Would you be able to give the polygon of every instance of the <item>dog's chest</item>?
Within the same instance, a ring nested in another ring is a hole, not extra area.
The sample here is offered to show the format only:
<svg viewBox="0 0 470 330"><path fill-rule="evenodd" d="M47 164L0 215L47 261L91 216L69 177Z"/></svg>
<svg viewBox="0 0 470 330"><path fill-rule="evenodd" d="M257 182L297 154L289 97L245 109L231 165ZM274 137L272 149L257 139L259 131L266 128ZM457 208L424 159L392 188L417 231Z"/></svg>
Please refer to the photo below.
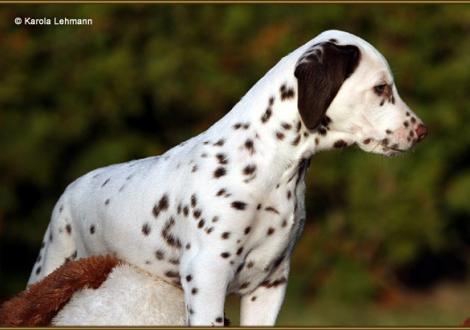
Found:
<svg viewBox="0 0 470 330"><path fill-rule="evenodd" d="M305 212L303 205L304 191L303 174L300 170L291 181L279 186L265 202L257 205L258 215L254 221L251 234L245 244L245 251L244 256L236 271L234 279L229 287L229 291L243 294L249 292L263 283L272 282L282 278L288 264L291 252L297 239L302 231Z"/></svg>

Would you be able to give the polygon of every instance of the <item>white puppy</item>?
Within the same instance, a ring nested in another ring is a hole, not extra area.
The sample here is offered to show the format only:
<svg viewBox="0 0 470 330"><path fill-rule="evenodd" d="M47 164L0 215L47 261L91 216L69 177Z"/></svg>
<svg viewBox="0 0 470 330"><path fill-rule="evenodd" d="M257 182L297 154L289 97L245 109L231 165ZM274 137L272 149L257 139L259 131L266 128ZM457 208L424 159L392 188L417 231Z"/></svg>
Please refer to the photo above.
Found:
<svg viewBox="0 0 470 330"><path fill-rule="evenodd" d="M204 132L173 148L162 155L101 168L88 173L69 185L54 209L38 260L33 269L29 283L37 281L71 258L111 253L127 262L182 286L184 290L188 325L223 325L224 301L228 292L241 294L241 325L270 325L274 324L285 294L291 252L302 230L305 218L304 201L304 177L311 155L320 150L344 147L355 144L365 151L393 155L406 151L426 135L426 128L399 96L386 60L373 46L356 36L342 31L326 31L285 57L251 88L229 113Z"/></svg>

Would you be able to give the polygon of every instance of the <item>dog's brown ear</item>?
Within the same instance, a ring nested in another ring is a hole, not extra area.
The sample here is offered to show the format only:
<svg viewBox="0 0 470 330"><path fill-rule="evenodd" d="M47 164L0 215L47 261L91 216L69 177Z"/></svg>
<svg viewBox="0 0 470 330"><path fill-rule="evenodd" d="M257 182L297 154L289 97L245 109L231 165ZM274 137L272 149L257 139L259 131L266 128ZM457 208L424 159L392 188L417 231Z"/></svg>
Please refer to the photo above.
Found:
<svg viewBox="0 0 470 330"><path fill-rule="evenodd" d="M360 55L360 51L357 46L349 45L340 46L330 42L326 42L314 45L298 60L294 75L298 81L298 107L302 120L308 129L313 130L319 125L320 121L343 83L354 71L359 63Z"/></svg>

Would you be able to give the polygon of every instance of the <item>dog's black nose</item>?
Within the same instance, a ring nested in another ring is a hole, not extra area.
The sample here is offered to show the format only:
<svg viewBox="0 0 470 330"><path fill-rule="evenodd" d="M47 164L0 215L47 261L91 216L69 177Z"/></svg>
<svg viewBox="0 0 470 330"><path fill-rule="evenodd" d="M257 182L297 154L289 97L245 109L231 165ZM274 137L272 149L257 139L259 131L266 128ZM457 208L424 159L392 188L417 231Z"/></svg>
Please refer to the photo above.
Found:
<svg viewBox="0 0 470 330"><path fill-rule="evenodd" d="M415 132L417 136L418 140L419 141L423 140L426 136L428 132L426 126L422 124L417 124L419 125L415 128Z"/></svg>

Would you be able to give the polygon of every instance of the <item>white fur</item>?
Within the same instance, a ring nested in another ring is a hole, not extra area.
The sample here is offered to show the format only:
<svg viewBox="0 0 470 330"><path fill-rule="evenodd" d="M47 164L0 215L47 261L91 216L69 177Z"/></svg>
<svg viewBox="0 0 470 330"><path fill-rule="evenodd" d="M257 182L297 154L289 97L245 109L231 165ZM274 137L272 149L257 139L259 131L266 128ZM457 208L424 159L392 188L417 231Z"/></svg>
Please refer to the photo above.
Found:
<svg viewBox="0 0 470 330"><path fill-rule="evenodd" d="M114 253L119 258L157 276L179 283L179 274L184 291L188 320L191 325L221 325L225 297L228 291L242 295L242 325L270 325L274 324L284 296L291 252L301 232L305 218L304 199L304 177L309 158L317 151L332 148L339 139L346 145L356 144L367 151L392 155L410 148L416 141L405 137L421 123L401 99L393 85L395 102L380 106L381 99L373 92L374 86L382 81L393 84L391 72L383 56L364 40L345 32L328 30L286 56L249 90L233 109L206 131L171 149L162 155L101 168L88 173L69 185L57 203L44 239L45 247L40 251L41 261L34 266L29 283L39 280L62 264L66 258ZM338 45L355 45L360 49L361 59L354 73L343 83L326 114L333 120L326 135L320 134L318 130L309 131L301 120L297 105L297 80L293 73L301 56L315 45L336 38ZM283 99L279 92L282 85L293 91L294 97ZM164 196L168 197L168 207L154 216L152 209L164 204ZM256 171L248 176L244 171L251 165L256 165ZM402 123L412 117L415 122L406 129ZM225 174L216 178L218 168L225 168ZM272 110L269 119L263 122L268 107ZM226 165L223 158L216 158L220 152L227 156ZM143 235L144 225L151 229L148 235ZM193 194L198 202L191 206ZM72 226L71 235L66 230L67 226ZM183 215L187 207L190 216ZM229 237L223 238L224 233L229 233ZM225 193L218 195L223 188Z"/></svg>
<svg viewBox="0 0 470 330"><path fill-rule="evenodd" d="M116 266L99 288L95 290L89 288L76 292L71 299L60 311L52 321L52 325L57 326L148 326L154 325L180 326L185 324L185 315L183 291L179 288L149 274L143 272L132 266L124 264Z"/></svg>

